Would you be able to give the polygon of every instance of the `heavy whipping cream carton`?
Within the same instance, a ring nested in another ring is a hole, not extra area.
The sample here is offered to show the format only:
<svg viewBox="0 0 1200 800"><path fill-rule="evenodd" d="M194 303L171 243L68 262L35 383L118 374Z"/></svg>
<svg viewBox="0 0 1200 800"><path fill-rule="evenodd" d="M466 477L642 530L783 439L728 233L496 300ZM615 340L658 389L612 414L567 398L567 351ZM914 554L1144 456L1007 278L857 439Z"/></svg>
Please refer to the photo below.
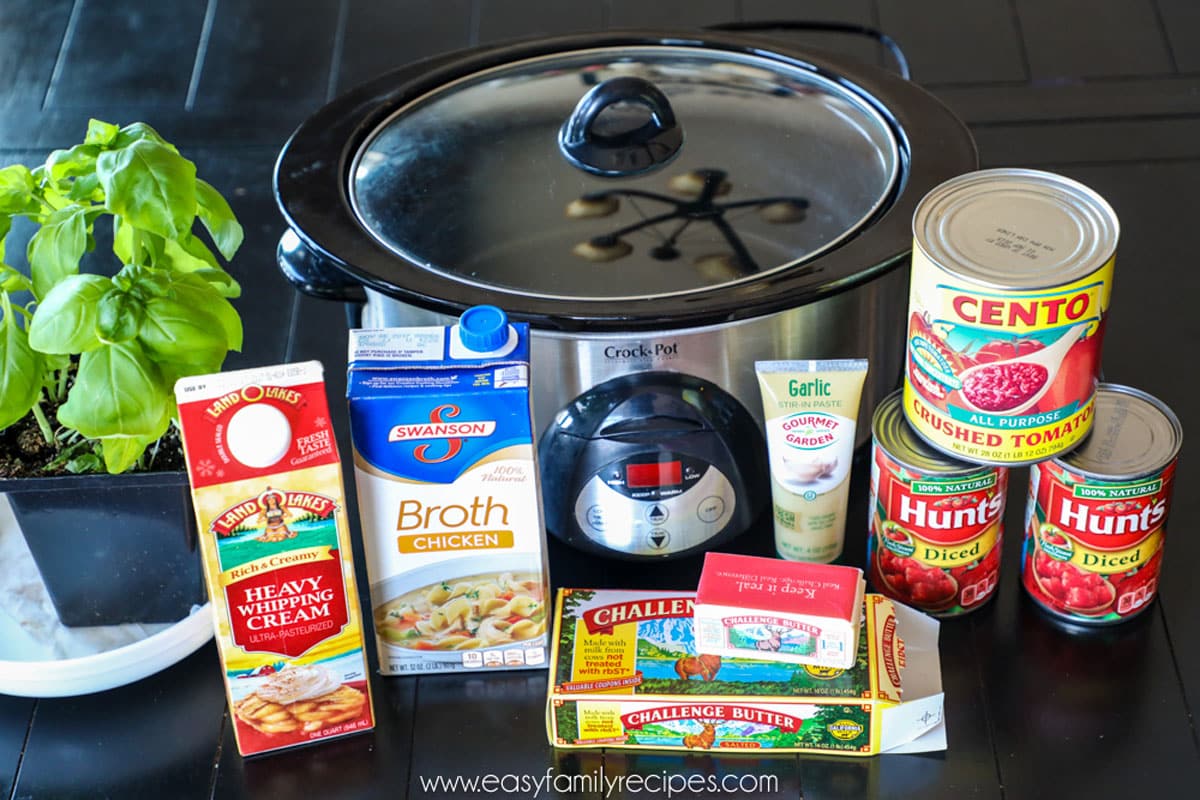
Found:
<svg viewBox="0 0 1200 800"><path fill-rule="evenodd" d="M500 309L484 305L467 310L455 326L350 331L348 394L358 495L382 675L543 667L547 666L547 568L530 407L528 325L510 324Z"/></svg>
<svg viewBox="0 0 1200 800"><path fill-rule="evenodd" d="M308 362L181 379L175 389L216 634L239 751L248 756L367 730L374 726L363 637L344 502L342 474L327 406L321 364Z"/></svg>

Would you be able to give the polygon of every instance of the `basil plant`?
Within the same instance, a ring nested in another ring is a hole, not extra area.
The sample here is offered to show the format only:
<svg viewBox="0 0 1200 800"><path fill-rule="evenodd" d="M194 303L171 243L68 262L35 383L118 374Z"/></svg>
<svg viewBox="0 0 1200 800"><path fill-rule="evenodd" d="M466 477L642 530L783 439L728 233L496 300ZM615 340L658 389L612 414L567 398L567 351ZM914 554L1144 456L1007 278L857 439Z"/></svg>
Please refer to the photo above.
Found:
<svg viewBox="0 0 1200 800"><path fill-rule="evenodd" d="M90 467L118 473L131 469L166 432L176 414L172 386L180 377L218 371L229 350L241 350L242 320L228 299L240 295L240 288L198 234L202 227L221 256L232 259L244 235L229 205L212 186L196 177L196 167L148 125L136 123L123 127L91 119L84 143L51 153L44 165L31 169L19 164L0 169L0 430L33 413L47 442L58 445L87 442L91 457L67 468L84 472ZM116 262L110 276L80 273L80 259L96 245L92 234L97 224L111 224ZM4 263L4 242L15 217L24 217L38 226L27 247L28 275ZM58 430L52 429L45 412L44 404L57 405Z"/></svg>

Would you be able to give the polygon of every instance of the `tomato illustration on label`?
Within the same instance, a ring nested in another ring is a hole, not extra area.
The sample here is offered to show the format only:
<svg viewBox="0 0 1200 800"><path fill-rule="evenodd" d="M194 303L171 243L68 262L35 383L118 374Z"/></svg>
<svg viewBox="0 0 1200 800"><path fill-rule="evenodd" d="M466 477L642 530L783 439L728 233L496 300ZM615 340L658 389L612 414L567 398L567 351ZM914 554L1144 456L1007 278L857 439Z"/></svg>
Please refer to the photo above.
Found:
<svg viewBox="0 0 1200 800"><path fill-rule="evenodd" d="M1054 461L1036 465L1031 479L1023 562L1023 585L1035 600L1061 616L1080 622L1114 621L1136 613L1152 601L1156 593L1174 465L1151 477L1129 481L1100 481L1075 472Z"/></svg>
<svg viewBox="0 0 1200 800"><path fill-rule="evenodd" d="M914 252L904 398L906 415L923 439L941 451L969 461L1002 465L1028 463L1066 452L1087 435L1092 424L1091 409L1098 379L1099 356L1111 282L1112 261L1079 280L1038 288L984 286L948 273L919 252Z"/></svg>
<svg viewBox="0 0 1200 800"><path fill-rule="evenodd" d="M868 569L872 583L880 593L930 613L944 615L959 613L979 606L993 594L998 582L1001 530L1007 474L1002 468L982 468L966 474L932 475L917 473L896 461L876 442L872 474L871 533L868 544Z"/></svg>

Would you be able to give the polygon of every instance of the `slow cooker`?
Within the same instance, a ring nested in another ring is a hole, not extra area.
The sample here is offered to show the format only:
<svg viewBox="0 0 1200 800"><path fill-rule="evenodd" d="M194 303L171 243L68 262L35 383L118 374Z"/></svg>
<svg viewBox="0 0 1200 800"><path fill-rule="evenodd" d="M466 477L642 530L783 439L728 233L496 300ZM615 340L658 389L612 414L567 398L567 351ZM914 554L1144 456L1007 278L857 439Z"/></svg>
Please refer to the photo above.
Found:
<svg viewBox="0 0 1200 800"><path fill-rule="evenodd" d="M490 303L532 326L532 395L546 524L551 533L595 553L638 559L678 556L706 549L747 530L770 502L761 408L754 371L755 360L868 357L871 367L859 424L860 441L869 436L871 411L901 378L912 210L929 188L977 166L973 141L962 123L928 93L881 68L741 34L616 32L539 40L456 53L391 72L331 102L303 123L284 147L275 170L276 197L289 226L279 245L280 268L300 289L316 296L362 303L362 327L445 325L471 306Z"/></svg>

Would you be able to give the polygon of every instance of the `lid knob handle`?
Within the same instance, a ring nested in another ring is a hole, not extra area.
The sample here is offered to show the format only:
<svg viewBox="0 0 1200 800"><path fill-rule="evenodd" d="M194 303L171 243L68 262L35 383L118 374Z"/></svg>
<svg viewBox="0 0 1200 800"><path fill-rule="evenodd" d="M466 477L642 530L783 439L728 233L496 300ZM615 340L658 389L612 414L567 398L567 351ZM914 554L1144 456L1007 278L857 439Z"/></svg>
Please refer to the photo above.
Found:
<svg viewBox="0 0 1200 800"><path fill-rule="evenodd" d="M468 308L459 318L459 336L463 346L472 351L486 353L497 351L508 341L509 336L507 315L498 307L490 305L481 305Z"/></svg>
<svg viewBox="0 0 1200 800"><path fill-rule="evenodd" d="M590 173L608 177L622 177L636 175L664 165L674 158L682 145L683 132L665 94L651 82L634 76L620 76L600 83L585 94L559 131L559 149L571 164ZM611 107L609 114L601 115ZM619 105L627 108L611 108Z"/></svg>

